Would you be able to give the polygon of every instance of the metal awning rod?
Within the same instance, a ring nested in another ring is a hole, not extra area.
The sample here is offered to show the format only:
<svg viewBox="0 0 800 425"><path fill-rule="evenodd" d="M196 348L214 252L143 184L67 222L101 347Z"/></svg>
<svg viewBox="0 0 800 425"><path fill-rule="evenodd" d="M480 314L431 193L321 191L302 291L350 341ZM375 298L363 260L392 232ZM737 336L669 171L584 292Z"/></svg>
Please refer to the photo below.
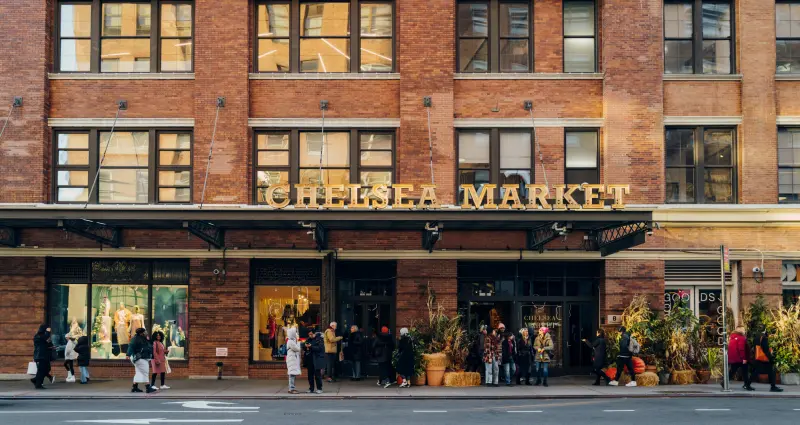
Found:
<svg viewBox="0 0 800 425"><path fill-rule="evenodd" d="M94 177L92 185L88 194L87 199L84 205L84 209L88 206L95 188L99 179L99 176L103 166L107 151L110 146L112 141L115 134L115 127L121 111L126 105L122 101L118 103L118 106L113 123L112 123L110 135L102 154L97 171ZM135 140L134 142L134 150L135 148Z"/></svg>

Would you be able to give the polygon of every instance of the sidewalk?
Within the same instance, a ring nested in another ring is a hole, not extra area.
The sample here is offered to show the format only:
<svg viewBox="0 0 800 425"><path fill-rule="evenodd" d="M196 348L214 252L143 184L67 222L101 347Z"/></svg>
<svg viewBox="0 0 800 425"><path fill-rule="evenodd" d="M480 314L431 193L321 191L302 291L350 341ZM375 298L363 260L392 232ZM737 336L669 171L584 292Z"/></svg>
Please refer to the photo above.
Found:
<svg viewBox="0 0 800 425"><path fill-rule="evenodd" d="M386 389L376 387L376 380L371 379L361 382L341 381L337 383L324 383L324 394L287 394L287 382L275 380L172 380L167 382L171 389L147 395L138 393L135 397L188 400L193 399L315 399L319 398L334 399L543 399L600 398L728 397L800 398L800 386L783 386L784 393L768 393L768 385L754 384L756 392L747 392L741 389L741 383L732 382L733 393L722 393L719 384L699 385L643 387L631 388L623 387L591 386L592 377L570 376L550 379L550 387L522 386L490 388L484 387L454 388L446 387L416 387L399 389L396 385ZM130 380L107 380L93 381L89 384L66 383L60 375L56 384L46 385L48 390L35 390L29 381L0 381L0 400L19 399L107 399L130 398ZM298 380L298 391L306 391L306 379Z"/></svg>

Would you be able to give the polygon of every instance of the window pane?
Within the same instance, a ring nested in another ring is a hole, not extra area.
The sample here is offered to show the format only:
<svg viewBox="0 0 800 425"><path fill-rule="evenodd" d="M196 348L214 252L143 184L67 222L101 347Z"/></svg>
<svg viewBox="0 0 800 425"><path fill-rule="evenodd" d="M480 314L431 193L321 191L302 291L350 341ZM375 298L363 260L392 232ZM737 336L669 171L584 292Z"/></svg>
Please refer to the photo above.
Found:
<svg viewBox="0 0 800 425"><path fill-rule="evenodd" d="M458 138L459 146L459 168L489 168L490 162L490 136L488 132L459 132Z"/></svg>
<svg viewBox="0 0 800 425"><path fill-rule="evenodd" d="M101 43L101 72L150 72L150 39L104 39Z"/></svg>
<svg viewBox="0 0 800 425"><path fill-rule="evenodd" d="M778 164L782 166L793 166L795 165L800 166L800 149L778 149Z"/></svg>
<svg viewBox="0 0 800 425"><path fill-rule="evenodd" d="M289 184L289 175L288 171L271 171L259 170L257 173L258 203L267 203L266 190L269 186L281 184ZM275 191L273 198L279 202L283 201L288 195L286 190L281 189Z"/></svg>
<svg viewBox="0 0 800 425"><path fill-rule="evenodd" d="M99 203L148 203L148 169L109 169L105 168L100 171L98 191L99 193Z"/></svg>
<svg viewBox="0 0 800 425"><path fill-rule="evenodd" d="M478 193L482 190L483 185L490 182L490 172L487 170L458 170L459 179L458 184L459 184L458 193L458 202L463 201L463 190L459 186L463 184L473 185Z"/></svg>
<svg viewBox="0 0 800 425"><path fill-rule="evenodd" d="M105 158L102 166L139 166L146 167L148 164L149 146L149 134L146 132L115 132L109 145L110 132L100 132L100 157L105 151Z"/></svg>
<svg viewBox="0 0 800 425"><path fill-rule="evenodd" d="M62 133L58 135L58 149L88 149L88 134L82 133L72 134L74 133Z"/></svg>
<svg viewBox="0 0 800 425"><path fill-rule="evenodd" d="M529 33L529 6L525 3L516 4L516 3L500 4L500 37L528 37Z"/></svg>
<svg viewBox="0 0 800 425"><path fill-rule="evenodd" d="M151 5L140 3L107 3L103 5L103 17L102 36L146 36L150 35L151 21Z"/></svg>
<svg viewBox="0 0 800 425"><path fill-rule="evenodd" d="M319 169L300 169L299 184L316 185L320 186L317 193L319 203L324 202L325 191L322 185L347 185L350 181L350 175L349 170L333 169L323 169L322 176L320 177ZM349 191L345 190L339 193L334 192L338 198L347 199L349 195Z"/></svg>
<svg viewBox="0 0 800 425"><path fill-rule="evenodd" d="M722 3L706 3L704 2L702 6L703 38L725 38L730 37L731 20L730 9L730 5Z"/></svg>
<svg viewBox="0 0 800 425"><path fill-rule="evenodd" d="M532 165L531 158L531 132L500 132L500 168L507 169L515 169L530 170Z"/></svg>
<svg viewBox="0 0 800 425"><path fill-rule="evenodd" d="M392 182L392 171L360 171L360 184L363 186L370 186L378 184L383 184L390 185Z"/></svg>
<svg viewBox="0 0 800 425"><path fill-rule="evenodd" d="M301 72L349 72L350 62L350 58L348 54L350 47L350 43L349 39L330 39L323 38L319 39L301 39L300 44L300 58L302 66Z"/></svg>
<svg viewBox="0 0 800 425"><path fill-rule="evenodd" d="M733 201L732 182L732 171L728 168L705 168L704 185L705 199L706 203L729 203Z"/></svg>
<svg viewBox="0 0 800 425"><path fill-rule="evenodd" d="M168 37L192 37L192 6L189 4L161 4L161 36Z"/></svg>
<svg viewBox="0 0 800 425"><path fill-rule="evenodd" d="M60 46L59 69L66 72L86 72L90 71L91 50L91 40L83 40L70 39L66 40L61 40Z"/></svg>
<svg viewBox="0 0 800 425"><path fill-rule="evenodd" d="M775 5L776 9L776 37L791 37L791 5L787 3L778 3Z"/></svg>
<svg viewBox="0 0 800 425"><path fill-rule="evenodd" d="M86 202L88 198L88 188L59 188L57 196L59 202Z"/></svg>
<svg viewBox="0 0 800 425"><path fill-rule="evenodd" d="M598 142L596 132L566 132L566 168L593 168L597 167Z"/></svg>
<svg viewBox="0 0 800 425"><path fill-rule="evenodd" d="M152 301L153 311L152 322L153 328L151 333L162 332L164 337L163 343L167 350L167 359L186 359L188 343L187 337L189 324L188 313L188 286L152 286Z"/></svg>
<svg viewBox="0 0 800 425"><path fill-rule="evenodd" d="M693 73L693 43L690 39L686 41L665 41L665 73L672 74L689 74Z"/></svg>
<svg viewBox="0 0 800 425"><path fill-rule="evenodd" d="M564 17L564 36L595 36L595 31L594 2L586 1L566 1L563 9Z"/></svg>
<svg viewBox="0 0 800 425"><path fill-rule="evenodd" d="M363 72L392 72L392 39L362 39L360 42L360 70Z"/></svg>
<svg viewBox="0 0 800 425"><path fill-rule="evenodd" d="M360 32L362 37L383 36L391 36L393 29L392 4L378 4L362 3L360 10Z"/></svg>
<svg viewBox="0 0 800 425"><path fill-rule="evenodd" d="M191 157L190 152L186 151L163 151L159 153L159 165L174 166L179 166L181 165L186 166L191 165Z"/></svg>
<svg viewBox="0 0 800 425"><path fill-rule="evenodd" d="M289 37L289 18L290 12L288 4L276 4L272 5L258 5L258 37Z"/></svg>
<svg viewBox="0 0 800 425"><path fill-rule="evenodd" d="M93 344L92 359L125 359L127 347L137 328L147 328L148 286L144 285L129 286L125 285L106 285L95 283L92 287L91 310L91 319L92 327L90 340Z"/></svg>
<svg viewBox="0 0 800 425"><path fill-rule="evenodd" d="M776 40L776 56L777 64L776 73L800 73L800 40Z"/></svg>
<svg viewBox="0 0 800 425"><path fill-rule="evenodd" d="M174 134L168 133L160 133L159 136L159 148L162 149L188 150L191 149L191 134L181 133Z"/></svg>
<svg viewBox="0 0 800 425"><path fill-rule="evenodd" d="M779 169L779 185L792 185L793 183L793 170L791 169Z"/></svg>
<svg viewBox="0 0 800 425"><path fill-rule="evenodd" d="M667 315L675 308L683 307L685 308L694 309L693 305L692 296L693 290L691 286L683 289L673 288L669 288L665 289L664 311Z"/></svg>
<svg viewBox="0 0 800 425"><path fill-rule="evenodd" d="M259 150L268 149L289 150L289 134L257 134L257 147Z"/></svg>
<svg viewBox="0 0 800 425"><path fill-rule="evenodd" d="M289 151L262 151L258 153L258 157L257 162L259 166L289 166Z"/></svg>
<svg viewBox="0 0 800 425"><path fill-rule="evenodd" d="M670 129L666 131L666 162L668 166L675 165L694 165L694 131L690 129Z"/></svg>
<svg viewBox="0 0 800 425"><path fill-rule="evenodd" d="M693 34L693 29L692 4L664 4L664 33L666 38L691 38Z"/></svg>
<svg viewBox="0 0 800 425"><path fill-rule="evenodd" d="M463 72L487 72L488 68L488 39L461 39L459 42L459 69Z"/></svg>
<svg viewBox="0 0 800 425"><path fill-rule="evenodd" d="M527 187L526 185L531 183L531 175L530 168L522 170L505 170L501 172L501 182L499 183L501 187L500 192L501 200L506 191L502 187L502 185L509 184L513 184L519 186L518 191L520 198L524 199L527 198Z"/></svg>
<svg viewBox="0 0 800 425"><path fill-rule="evenodd" d="M81 171L59 170L57 173L57 186L88 186L88 171Z"/></svg>
<svg viewBox="0 0 800 425"><path fill-rule="evenodd" d="M730 74L731 72L730 41L724 40L719 40L715 41L703 41L703 73L710 74Z"/></svg>
<svg viewBox="0 0 800 425"><path fill-rule="evenodd" d="M360 141L360 149L365 150L392 150L393 135L389 134L362 133L359 135Z"/></svg>
<svg viewBox="0 0 800 425"><path fill-rule="evenodd" d="M349 36L349 3L306 3L300 5L301 27L301 36Z"/></svg>
<svg viewBox="0 0 800 425"><path fill-rule="evenodd" d="M65 4L60 7L60 37L91 37L91 4L71 5Z"/></svg>
<svg viewBox="0 0 800 425"><path fill-rule="evenodd" d="M458 35L464 37L488 37L488 4L458 4Z"/></svg>
<svg viewBox="0 0 800 425"><path fill-rule="evenodd" d="M706 130L704 137L704 152L705 164L710 165L732 165L731 155L733 136L733 132L729 130Z"/></svg>
<svg viewBox="0 0 800 425"><path fill-rule="evenodd" d="M500 72L529 72L529 40L525 39L519 40L500 40Z"/></svg>
<svg viewBox="0 0 800 425"><path fill-rule="evenodd" d="M666 198L668 203L695 203L694 168L668 168L666 171Z"/></svg>
<svg viewBox="0 0 800 425"><path fill-rule="evenodd" d="M192 71L193 43L191 39L166 39L161 41L161 71Z"/></svg>
<svg viewBox="0 0 800 425"><path fill-rule="evenodd" d="M87 324L87 315L88 311L87 300L87 284L70 284L66 285L50 284L48 290L50 326L53 346L63 346L67 344L66 336L70 335L76 339L87 334L89 330ZM58 351L59 357L63 357L63 351Z"/></svg>
<svg viewBox="0 0 800 425"><path fill-rule="evenodd" d="M300 132L300 167L319 167L321 162L323 168L332 167L345 167L349 166L349 140L350 134L345 132L333 132L325 133L324 139L325 145L323 148L323 135L318 132ZM322 154L322 162L320 160Z"/></svg>
<svg viewBox="0 0 800 425"><path fill-rule="evenodd" d="M281 325L275 327L276 322L297 327L298 336L303 342L311 330L316 331L323 329L323 324L321 316L320 291L320 286L254 286L252 294L252 357L254 361L285 361L285 355L281 354L278 335L282 329Z"/></svg>
<svg viewBox="0 0 800 425"><path fill-rule="evenodd" d="M290 43L288 39L260 39L258 42L259 49L258 62L258 70L262 72L289 72L290 61L289 60L289 49Z"/></svg>
<svg viewBox="0 0 800 425"><path fill-rule="evenodd" d="M189 186L191 182L191 171L159 171L158 176L158 181L160 186Z"/></svg>
<svg viewBox="0 0 800 425"><path fill-rule="evenodd" d="M88 165L89 160L89 156L88 151L58 151L58 165Z"/></svg>
<svg viewBox="0 0 800 425"><path fill-rule="evenodd" d="M581 184L586 183L591 184L595 184L599 183L599 173L597 169L567 169L565 173L565 183L570 184ZM583 193L577 190L574 194L573 198L577 200L580 199L581 204L583 201Z"/></svg>
<svg viewBox="0 0 800 425"><path fill-rule="evenodd" d="M392 166L392 152L388 151L362 151L360 165L363 166Z"/></svg>
<svg viewBox="0 0 800 425"><path fill-rule="evenodd" d="M190 188L159 188L159 202L189 203L191 198L191 192Z"/></svg>
<svg viewBox="0 0 800 425"><path fill-rule="evenodd" d="M564 62L565 72L595 72L595 48L594 39L572 38L564 39Z"/></svg>

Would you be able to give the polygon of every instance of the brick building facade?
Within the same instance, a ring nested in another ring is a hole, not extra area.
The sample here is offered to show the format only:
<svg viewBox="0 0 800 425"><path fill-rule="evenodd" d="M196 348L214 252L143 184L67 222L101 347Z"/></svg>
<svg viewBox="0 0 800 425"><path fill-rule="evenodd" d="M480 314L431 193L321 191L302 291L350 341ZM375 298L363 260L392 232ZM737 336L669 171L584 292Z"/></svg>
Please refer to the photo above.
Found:
<svg viewBox="0 0 800 425"><path fill-rule="evenodd" d="M634 294L646 294L658 310L668 310L676 296L686 299L699 314L713 316L719 300L719 245L729 246L733 265L727 296L735 310L762 294L774 305L796 296L800 210L800 123L800 69L786 52L796 43L789 28L800 13L800 2L735 0L729 2L600 0L543 0L205 1L5 0L0 9L0 119L5 127L0 143L0 337L5 341L0 375L21 374L31 356L31 335L40 322L70 328L70 319L93 338L101 358L93 364L98 376L130 376L130 367L118 358L122 344L117 328L103 330L103 299L143 305L146 323L174 333L176 376L214 377L221 359L227 376L259 378L284 376L274 322L288 318L323 327L327 321L398 329L424 317L427 287L449 312L463 312L468 326L501 320L519 327L538 321L537 311L553 312L563 321L561 366L567 372L584 368L585 353L567 351L568 341L613 323ZM630 185L623 210L575 211L565 210L461 210L460 184L546 184L553 203L558 185L590 183ZM270 185L316 183L413 184L408 198L420 199L420 185L435 184L441 210L274 209L265 202ZM645 226L617 237L626 250L601 257L599 234L634 223ZM141 267L141 279L119 275ZM571 228L563 236L552 231L553 225ZM109 331L107 351L97 333ZM289 294L271 302L269 291ZM438 224L438 240L425 228Z"/></svg>

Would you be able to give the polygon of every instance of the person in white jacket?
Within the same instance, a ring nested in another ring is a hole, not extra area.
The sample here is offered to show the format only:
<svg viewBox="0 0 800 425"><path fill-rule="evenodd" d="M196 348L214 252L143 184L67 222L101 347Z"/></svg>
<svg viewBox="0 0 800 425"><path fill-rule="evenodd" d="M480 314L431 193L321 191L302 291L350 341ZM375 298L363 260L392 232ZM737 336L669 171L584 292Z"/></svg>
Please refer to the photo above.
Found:
<svg viewBox="0 0 800 425"><path fill-rule="evenodd" d="M298 341L297 328L292 327L287 329L287 337L286 348L287 346L286 362L289 378L289 394L298 394L295 388L295 381L297 376L301 374L301 348Z"/></svg>
<svg viewBox="0 0 800 425"><path fill-rule="evenodd" d="M78 359L78 354L74 351L76 344L77 336L70 333L65 336L67 343L65 349L65 361L64 366L67 371L67 375L66 382L70 382L72 383L76 382L74 375L74 361Z"/></svg>

